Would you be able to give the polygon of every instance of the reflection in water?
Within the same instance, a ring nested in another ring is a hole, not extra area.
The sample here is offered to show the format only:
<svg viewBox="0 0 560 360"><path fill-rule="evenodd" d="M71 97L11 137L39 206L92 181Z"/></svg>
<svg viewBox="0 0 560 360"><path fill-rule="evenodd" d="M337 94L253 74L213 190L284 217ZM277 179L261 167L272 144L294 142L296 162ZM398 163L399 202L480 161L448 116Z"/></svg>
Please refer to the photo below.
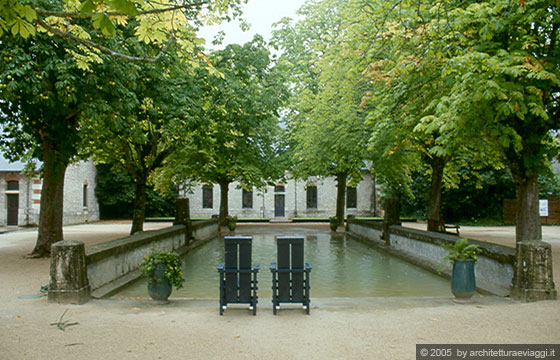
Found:
<svg viewBox="0 0 560 360"><path fill-rule="evenodd" d="M403 296L446 296L450 294L449 281L344 235L325 232L301 233L306 236L305 247L305 262L312 262L311 283L311 297L380 297ZM218 298L219 291L217 265L224 259L224 249L223 238L217 238L186 254L183 259L183 270L185 279L184 288L179 290L174 289L171 297L200 298ZM274 239L275 235L295 235L291 233L253 234L253 262L260 262L261 269L258 275L259 285L258 294L261 302L272 297L271 286L272 278L269 268L270 262L276 261L276 247ZM115 297L147 297L146 283L145 279L139 279L115 295Z"/></svg>

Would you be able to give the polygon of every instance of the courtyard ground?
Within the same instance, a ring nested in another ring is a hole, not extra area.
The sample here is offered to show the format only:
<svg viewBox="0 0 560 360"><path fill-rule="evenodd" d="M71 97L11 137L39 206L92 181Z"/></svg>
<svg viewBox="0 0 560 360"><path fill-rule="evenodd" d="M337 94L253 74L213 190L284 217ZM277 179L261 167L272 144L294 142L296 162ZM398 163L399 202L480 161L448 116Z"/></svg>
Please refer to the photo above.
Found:
<svg viewBox="0 0 560 360"><path fill-rule="evenodd" d="M273 316L270 301L261 298L256 318L243 309L228 309L221 318L218 314L217 300L178 299L165 306L154 306L147 300L92 300L83 305L48 304L45 297L30 299L28 295L38 294L40 287L49 282L49 259L29 259L25 256L32 250L36 237L36 229L0 233L0 359L15 359L279 359L415 359L416 344L445 343L560 343L560 300L526 304L492 296L479 296L471 304L455 304L451 296L432 298L362 298L312 299L311 315L307 316L299 309L281 310L278 316ZM126 236L131 224L126 222L88 224L64 227L65 239L85 241L86 245ZM486 228L461 227L461 236L510 245L515 244L512 227ZM554 274L558 280L560 237L560 227L543 227L544 238L553 246ZM147 223L146 230L169 226L169 223ZM72 324L63 331L52 323ZM404 224L414 228L424 224ZM316 226L328 228L326 224Z"/></svg>

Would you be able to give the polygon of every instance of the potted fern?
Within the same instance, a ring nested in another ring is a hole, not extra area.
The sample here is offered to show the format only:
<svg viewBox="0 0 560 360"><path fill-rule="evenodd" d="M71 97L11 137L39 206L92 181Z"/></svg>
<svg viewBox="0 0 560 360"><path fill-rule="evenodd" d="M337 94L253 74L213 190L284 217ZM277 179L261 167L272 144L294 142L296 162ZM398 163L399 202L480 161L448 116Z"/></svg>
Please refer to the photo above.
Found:
<svg viewBox="0 0 560 360"><path fill-rule="evenodd" d="M172 291L172 287L178 289L182 288L184 280L183 275L181 270L182 262L179 256L176 252L167 250L154 250L151 254L145 255L143 260L139 265L141 273L147 276L148 282L147 286L149 295L156 304L165 304L169 303L168 299Z"/></svg>
<svg viewBox="0 0 560 360"><path fill-rule="evenodd" d="M229 230L231 231L235 231L237 222L238 220L237 216L227 216L226 219L226 224Z"/></svg>
<svg viewBox="0 0 560 360"><path fill-rule="evenodd" d="M339 223L338 222L338 218L335 216L329 218L329 223L331 231L336 231L338 227Z"/></svg>
<svg viewBox="0 0 560 360"><path fill-rule="evenodd" d="M473 296L476 289L476 282L474 268L477 261L477 255L480 254L481 250L479 246L475 244L470 244L466 238L461 238L453 244L442 244L443 248L448 251L448 255L442 258L443 261L448 260L453 266L451 281L451 290L457 300L468 300Z"/></svg>

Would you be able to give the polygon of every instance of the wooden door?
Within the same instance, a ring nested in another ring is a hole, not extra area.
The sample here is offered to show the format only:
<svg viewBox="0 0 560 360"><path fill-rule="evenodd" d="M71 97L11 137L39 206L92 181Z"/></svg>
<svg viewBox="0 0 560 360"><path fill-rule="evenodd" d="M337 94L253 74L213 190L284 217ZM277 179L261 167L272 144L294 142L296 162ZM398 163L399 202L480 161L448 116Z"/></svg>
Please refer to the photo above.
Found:
<svg viewBox="0 0 560 360"><path fill-rule="evenodd" d="M10 226L17 226L18 224L19 201L19 195L17 194L7 194L8 212L7 225Z"/></svg>
<svg viewBox="0 0 560 360"><path fill-rule="evenodd" d="M281 194L283 195L276 194L275 197L275 217L285 217L285 195Z"/></svg>

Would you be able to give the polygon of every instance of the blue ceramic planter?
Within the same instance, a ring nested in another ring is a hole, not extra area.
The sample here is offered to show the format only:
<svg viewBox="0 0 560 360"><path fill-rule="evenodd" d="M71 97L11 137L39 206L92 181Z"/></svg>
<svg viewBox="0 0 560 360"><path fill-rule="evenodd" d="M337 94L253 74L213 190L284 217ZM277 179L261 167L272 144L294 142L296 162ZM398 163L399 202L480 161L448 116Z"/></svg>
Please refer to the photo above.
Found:
<svg viewBox="0 0 560 360"><path fill-rule="evenodd" d="M169 303L168 299L172 291L171 285L168 279L164 276L166 265L165 263L160 263L155 265L152 277L152 284L148 283L148 293L155 303L164 304Z"/></svg>
<svg viewBox="0 0 560 360"><path fill-rule="evenodd" d="M461 300L470 299L474 295L476 288L476 283L475 278L474 267L475 263L473 259L468 259L466 260L456 260L453 265L453 269L451 281L451 288L452 292L456 298Z"/></svg>

